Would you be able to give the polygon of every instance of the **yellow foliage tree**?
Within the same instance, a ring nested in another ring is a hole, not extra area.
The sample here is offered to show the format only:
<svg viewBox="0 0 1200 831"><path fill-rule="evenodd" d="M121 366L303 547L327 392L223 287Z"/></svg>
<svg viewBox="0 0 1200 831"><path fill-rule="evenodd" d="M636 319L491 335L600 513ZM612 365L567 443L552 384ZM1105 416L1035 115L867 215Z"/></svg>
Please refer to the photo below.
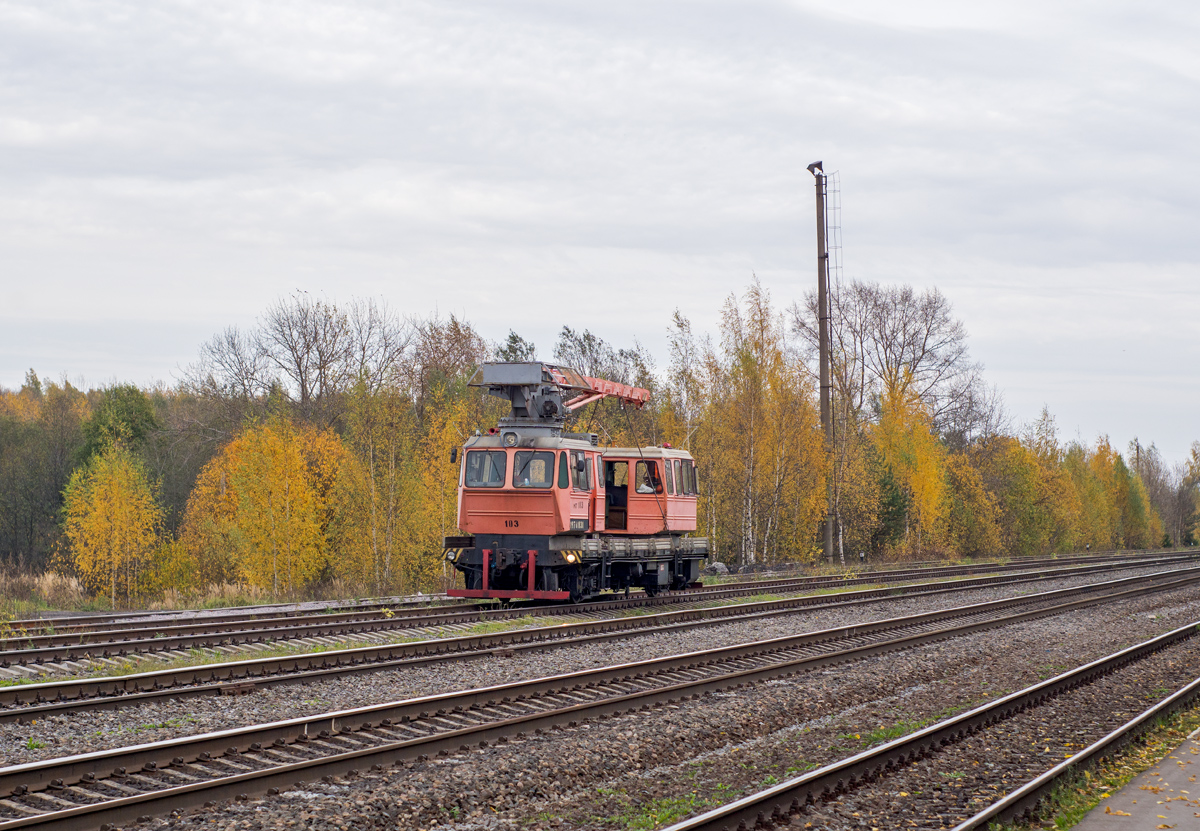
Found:
<svg viewBox="0 0 1200 831"><path fill-rule="evenodd" d="M872 430L873 440L882 465L891 471L893 478L908 500L908 516L906 524L905 543L910 549L919 552L939 544L938 532L947 506L946 493L945 450L933 431L932 419L927 408L905 377L900 383L885 390L879 420Z"/></svg>
<svg viewBox="0 0 1200 831"><path fill-rule="evenodd" d="M321 530L318 502L299 438L289 422L277 418L270 423L246 430L237 441L230 473L230 481L237 495L236 525L240 535L239 566L251 584L271 589L273 594L293 594L314 576L322 564L326 546Z"/></svg>
<svg viewBox="0 0 1200 831"><path fill-rule="evenodd" d="M236 521L238 505L237 495L230 482L234 449L231 444L203 467L190 494L179 534L179 542L192 566L185 572L187 579L172 585L175 589L183 590L197 586L230 582L238 578L239 572L237 553L241 546Z"/></svg>
<svg viewBox="0 0 1200 831"><path fill-rule="evenodd" d="M340 535L341 545L336 563L339 574L361 585L370 585L377 594L397 588L402 592L406 589L401 554L405 544L411 538L410 529L413 518L422 508L419 491L413 484L415 466L412 449L415 427L411 400L389 387L373 392L360 382L350 398L349 435L358 463L350 468L345 491L347 509Z"/></svg>
<svg viewBox="0 0 1200 831"><path fill-rule="evenodd" d="M450 461L450 449L459 447L476 427L480 416L477 403L465 397L451 398L443 387L437 387L431 397L432 405L426 412L427 429L420 447L419 465L421 473L420 485L424 496L424 509L412 524L413 548L408 557L406 565L412 581L427 584L442 576L443 536L456 533L457 495L459 465Z"/></svg>
<svg viewBox="0 0 1200 831"><path fill-rule="evenodd" d="M132 454L117 443L110 446L72 474L64 493L65 529L75 567L86 585L93 591L106 590L115 609L119 593L130 606L141 593L152 566L151 560L159 542L160 509L156 503L144 465Z"/></svg>
<svg viewBox="0 0 1200 831"><path fill-rule="evenodd" d="M333 504L347 454L331 432L309 429L299 432L285 419L278 418L247 428L204 467L188 504L183 525L182 542L209 574L218 574L232 565L240 577L277 595L294 595L311 582L327 561L327 529L336 510ZM232 564L221 557L221 549L232 552Z"/></svg>
<svg viewBox="0 0 1200 831"><path fill-rule="evenodd" d="M707 349L689 372L706 377L702 383L692 382L693 395L703 392L707 398L689 446L708 478L702 484L699 515L715 555L747 564L813 556L815 523L824 503L825 460L811 386L800 361L790 356L781 319L772 309L768 294L755 282L741 301L731 296L723 309L721 353ZM686 421L697 419L689 413Z"/></svg>
<svg viewBox="0 0 1200 831"><path fill-rule="evenodd" d="M951 453L946 456L949 504L945 517L946 542L954 553L969 556L983 556L999 554L1002 547L997 519L996 499L985 487L979 472L964 453Z"/></svg>

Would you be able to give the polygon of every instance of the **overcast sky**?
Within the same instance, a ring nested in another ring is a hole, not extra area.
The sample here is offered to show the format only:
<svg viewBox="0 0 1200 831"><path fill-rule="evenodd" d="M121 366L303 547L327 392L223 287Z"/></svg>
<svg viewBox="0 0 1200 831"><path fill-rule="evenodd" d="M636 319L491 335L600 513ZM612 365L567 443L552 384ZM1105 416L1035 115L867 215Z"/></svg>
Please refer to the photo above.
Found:
<svg viewBox="0 0 1200 831"><path fill-rule="evenodd" d="M845 277L941 288L969 329L971 348L1020 424L1049 406L1064 439L1156 442L1168 460L1180 460L1200 433L1200 233L1200 10L1180 2L653 2L339 2L0 0L0 386L19 387L26 370L95 384L173 382L204 341L227 324L249 325L270 302L299 289L336 301L373 295L405 313L462 315L495 341L514 328L549 356L561 325L590 329L620 348L638 338L666 364L666 328L675 307L710 332L724 297L759 277L782 309L816 282L812 160L841 173Z"/></svg>

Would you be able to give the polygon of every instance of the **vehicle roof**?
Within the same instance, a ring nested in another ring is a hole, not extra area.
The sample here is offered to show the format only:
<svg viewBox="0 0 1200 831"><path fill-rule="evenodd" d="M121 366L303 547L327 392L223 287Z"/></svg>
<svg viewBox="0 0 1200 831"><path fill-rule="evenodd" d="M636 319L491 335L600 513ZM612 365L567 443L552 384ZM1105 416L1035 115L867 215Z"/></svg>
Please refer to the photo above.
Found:
<svg viewBox="0 0 1200 831"><path fill-rule="evenodd" d="M631 460L648 459L692 459L691 453L682 449L656 446L636 447L614 447L600 448L593 445L587 440L570 437L539 437L531 441L527 439L517 446L509 448L504 447L500 434L484 434L469 438L465 443L465 448L470 449L556 450L561 449L599 451L605 459L620 460L627 459Z"/></svg>
<svg viewBox="0 0 1200 831"><path fill-rule="evenodd" d="M610 447L602 449L602 454L605 459L635 459L648 458L691 459L691 455L688 451L677 448L669 448L654 446L648 446L641 448Z"/></svg>

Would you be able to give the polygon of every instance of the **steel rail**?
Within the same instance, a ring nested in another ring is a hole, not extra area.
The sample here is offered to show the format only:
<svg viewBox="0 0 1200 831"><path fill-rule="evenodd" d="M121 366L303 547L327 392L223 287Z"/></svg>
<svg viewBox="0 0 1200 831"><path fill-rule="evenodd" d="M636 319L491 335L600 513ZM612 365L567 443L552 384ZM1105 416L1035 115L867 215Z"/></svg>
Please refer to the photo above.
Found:
<svg viewBox="0 0 1200 831"><path fill-rule="evenodd" d="M331 603L329 607L343 609L338 611L286 608L276 605L204 615L190 620L183 618L188 612L176 612L157 621L148 612L130 613L118 619L98 620L91 616L76 622L61 618L9 621L7 628L8 634L0 637L0 645L10 641L40 646L78 643L79 635L106 636L132 632L142 632L162 636L221 632L236 624L257 625L270 621L326 621L388 617L417 617L456 612L505 612L488 603L414 604L406 601L401 607L383 600L377 602ZM897 569L841 575L810 575L712 585L652 598L642 597L603 599L570 605L540 606L522 606L508 614L535 609L544 609L567 614L633 606L670 604L681 597L802 586L825 588L877 582L894 582L907 579L984 573L1004 573L1037 567L1071 568L1089 565L1109 564L1126 567L1139 562L1159 563L1195 559L1200 554L1186 552L1177 554L1156 554L1139 557L1120 556L1080 558L1043 559L1005 563L979 563L967 565Z"/></svg>
<svg viewBox="0 0 1200 831"><path fill-rule="evenodd" d="M356 600L303 600L239 606L168 610L133 609L117 612L97 612L66 614L50 614L45 616L7 621L11 627L32 634L47 630L51 632L68 631L78 632L109 628L123 628L146 627L181 619L193 619L213 621L228 620L245 620L329 613L336 611L360 611L387 608L395 610L430 608L446 603L449 599L446 594L429 594L418 599L401 596L368 598Z"/></svg>
<svg viewBox="0 0 1200 831"><path fill-rule="evenodd" d="M921 584L886 590L867 590L830 597L803 597L703 609L694 609L629 618L604 620L397 644L243 660L111 677L58 681L0 687L0 716L0 722L35 718L56 713L89 709L118 708L162 697L181 697L251 691L249 689L390 669L412 664L475 658L499 648L507 651L552 647L787 614L814 607L837 608L912 595L928 596L953 593L982 585L991 587L1031 582L1051 577L975 578L947 583ZM1188 569L1109 581L1026 596L1023 600L1033 602L1048 596L1087 593L1189 573Z"/></svg>
<svg viewBox="0 0 1200 831"><path fill-rule="evenodd" d="M1200 620L1125 649L880 746L839 761L668 827L665 831L731 831L773 826L800 812L808 804L837 795L934 752L1008 718L1097 679L1200 633ZM1053 785L1042 777L1020 789L999 813L1025 811ZM1200 693L1200 681L1195 682L1162 703L1177 702ZM1096 744L1118 741L1110 735ZM1145 724L1146 713L1133 721ZM958 828L976 828L979 824L964 824ZM1054 770L1070 766L1065 762Z"/></svg>
<svg viewBox="0 0 1200 831"><path fill-rule="evenodd" d="M951 594L981 585L992 587L1052 579L1053 575L1034 577L969 578L950 585L942 582L882 590L867 590L834 596L806 597L662 613L631 618L604 620L415 642L237 661L116 676L0 687L0 719L0 723L32 719L69 712L130 706L158 699L241 693L262 687L293 684L433 662L474 659L497 650L541 649L784 615L812 608L837 608L914 595ZM1016 605L1040 602L1046 599L1096 592L1200 572L1200 567L1078 586L992 602Z"/></svg>
<svg viewBox="0 0 1200 831"><path fill-rule="evenodd" d="M39 644L49 644L72 643L78 634L107 635L130 631L177 634L213 631L223 623L260 623L271 620L321 620L336 615L382 614L385 608L395 615L412 616L459 611L495 611L495 604L478 602L410 605L398 609L387 602L352 604L334 603L323 610L266 606L248 610L237 610L188 619L188 612L177 612L156 621L150 612L130 613L117 619L82 618L79 623L60 618L8 621L8 630L14 633L0 639ZM851 577L840 575L795 576L706 586L672 594L667 597L746 589L765 589L794 585L813 585L820 588L836 585L858 584L870 580L896 580L915 575L929 577L941 575L976 573L981 570L1000 572L1033 564L974 564L967 566L947 566L918 569L902 569L856 574ZM545 607L551 609L588 610L609 602L627 603L625 598ZM1067 567L1074 564L1045 560L1051 564ZM642 601L650 599L636 595L631 601ZM530 605L521 609L543 608ZM330 611L345 606L345 611Z"/></svg>
<svg viewBox="0 0 1200 831"><path fill-rule="evenodd" d="M107 626L154 624L156 615L161 615L164 623L182 616L201 616L208 620L231 619L250 619L274 616L282 617L309 614L334 608L358 611L369 608L391 608L415 606L429 606L448 599L445 594L433 594L417 599L408 596L370 598L354 601L336 600L327 602L325 610L301 608L306 604L315 605L321 601L300 601L288 603L272 603L224 609L187 609L157 612L142 610L51 615L8 621L10 626L30 634L45 628L86 631ZM1114 555L1066 556L1058 558L1014 558L1004 562L996 561L949 567L943 563L911 564L905 567L857 573L859 577L920 572L927 573L943 569L1033 566L1049 563L1064 565L1125 559L1130 559L1130 555ZM725 586L769 582L768 580L751 580ZM1167 552L1146 552L1135 556L1159 556ZM803 575L793 575L775 580L803 579ZM821 579L822 575L811 575L811 579ZM831 580L839 575L825 575Z"/></svg>
<svg viewBox="0 0 1200 831"><path fill-rule="evenodd" d="M84 659L122 657L132 654L300 639L424 627L451 626L528 616L528 608L472 610L390 615L384 612L358 612L293 618L270 627L235 631L220 623L183 624L171 627L152 627L141 632L154 632L156 636L125 640L95 641L90 639L107 633L93 633L89 636L70 633L14 639L31 644L31 648L0 651L0 666L45 664ZM640 606L676 605L680 602L703 602L760 593L768 588L760 583L732 588L716 588L699 593L666 598L619 600L565 607L538 607L553 615L588 614ZM1191 560L1200 555L1189 554L1147 559L1129 560L1074 567L1060 567L1035 573L1083 574L1107 570L1119 570ZM825 578L807 579L801 583L783 581L771 587L779 590L786 586L797 591L880 582L866 577L850 579L840 578L831 583Z"/></svg>
<svg viewBox="0 0 1200 831"><path fill-rule="evenodd" d="M1149 586L1007 615L989 616L996 602L960 608L960 625L922 630L912 618L895 619L890 630L878 623L781 638L526 681L390 703L0 769L0 812L0 831L34 826L62 831L128 821L155 812L178 810L208 801L291 786L300 777L346 773L364 766L451 752L511 738L526 732L640 709L870 656L1118 599L1167 590L1165 586ZM870 627L886 639L863 642ZM72 796L94 803L73 806L63 797ZM923 623L940 623L925 613ZM1200 575L1176 583L1200 582ZM842 643L831 639L840 632Z"/></svg>
<svg viewBox="0 0 1200 831"><path fill-rule="evenodd" d="M1200 698L1200 677L1177 691L1071 757L1031 780L957 826L952 831L970 831L1000 821L1012 822L1036 817L1048 796L1061 784L1081 774L1083 770L1117 753L1127 744L1152 729L1159 721L1194 705Z"/></svg>

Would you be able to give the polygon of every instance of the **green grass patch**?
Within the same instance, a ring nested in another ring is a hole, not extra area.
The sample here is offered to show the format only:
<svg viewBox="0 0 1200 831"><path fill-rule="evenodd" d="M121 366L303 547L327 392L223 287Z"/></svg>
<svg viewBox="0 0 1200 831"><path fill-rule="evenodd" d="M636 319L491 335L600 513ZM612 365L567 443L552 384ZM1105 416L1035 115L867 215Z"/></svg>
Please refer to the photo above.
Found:
<svg viewBox="0 0 1200 831"><path fill-rule="evenodd" d="M709 805L708 799L694 793L684 797L657 799L643 805L638 812L628 817L624 827L630 831L650 831L675 822Z"/></svg>
<svg viewBox="0 0 1200 831"><path fill-rule="evenodd" d="M818 768L819 764L812 762L806 762L802 760L787 767L784 772L785 778L794 778L804 773Z"/></svg>
<svg viewBox="0 0 1200 831"><path fill-rule="evenodd" d="M595 818L600 824L630 831L651 831L676 822L698 812L727 803L740 795L739 790L724 784L717 784L707 796L696 790L684 796L654 799L640 805L633 805L619 815ZM626 791L597 787L597 794L603 796L627 796Z"/></svg>

